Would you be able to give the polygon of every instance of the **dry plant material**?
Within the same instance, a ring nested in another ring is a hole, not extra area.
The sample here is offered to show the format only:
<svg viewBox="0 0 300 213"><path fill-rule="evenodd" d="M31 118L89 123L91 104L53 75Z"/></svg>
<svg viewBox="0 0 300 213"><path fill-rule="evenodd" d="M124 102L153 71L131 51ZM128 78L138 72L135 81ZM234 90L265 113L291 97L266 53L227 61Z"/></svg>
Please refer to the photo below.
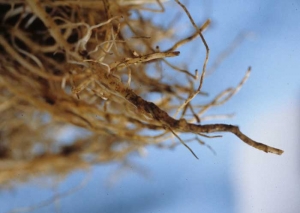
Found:
<svg viewBox="0 0 300 213"><path fill-rule="evenodd" d="M242 87L250 72L250 67L241 83L235 88L230 88L222 92L211 101L203 105L192 104L196 97L206 94L202 90L209 54L209 48L203 35L204 30L209 26L210 20L205 21L200 27L196 25L185 6L177 0L173 6L181 6L189 18L195 30L190 36L176 41L171 45L172 38L176 38L176 29L166 29L143 17L141 11L165 12L163 1L116 0L80 1L13 0L9 1L0 0L1 7L0 19L1 23L0 44L0 111L1 115L0 126L0 184L9 183L15 180L25 181L29 178L44 175L65 175L76 169L86 168L95 163L123 160L129 153L142 151L147 145L162 145L174 136L195 155L178 133L192 133L204 137L214 137L205 134L219 132L231 132L247 144L257 149L280 155L283 151L252 140L241 132L237 126L225 124L200 124L201 118L208 109L224 104ZM179 57L180 52L176 49L198 37L202 40L206 51L200 79L197 73L193 74L169 61L169 57ZM162 52L157 44L168 39L171 47ZM68 145L64 144L58 135L71 134ZM154 94L160 94L160 99L153 102L147 101ZM78 137L73 137L77 130L83 133ZM174 78L174 73L183 81L177 82ZM180 119L169 116L181 113ZM165 71L160 67L163 63L169 70ZM205 145L197 136L194 140ZM75 130L63 131L71 126Z"/></svg>

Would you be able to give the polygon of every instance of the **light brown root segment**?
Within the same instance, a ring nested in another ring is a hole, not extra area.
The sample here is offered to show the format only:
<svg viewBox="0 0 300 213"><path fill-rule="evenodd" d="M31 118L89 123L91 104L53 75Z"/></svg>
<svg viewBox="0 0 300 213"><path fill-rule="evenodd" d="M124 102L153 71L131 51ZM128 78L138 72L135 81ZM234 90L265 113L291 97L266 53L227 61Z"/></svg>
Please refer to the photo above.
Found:
<svg viewBox="0 0 300 213"><path fill-rule="evenodd" d="M182 128L190 131L187 132L200 133L198 132L204 133L223 132L230 132L234 134L247 144L255 148L263 151L267 153L271 153L279 155L280 155L284 152L282 150L266 145L262 143L257 142L248 137L240 131L239 127L237 126L225 124L218 124L202 125L198 125L187 123L187 128Z"/></svg>

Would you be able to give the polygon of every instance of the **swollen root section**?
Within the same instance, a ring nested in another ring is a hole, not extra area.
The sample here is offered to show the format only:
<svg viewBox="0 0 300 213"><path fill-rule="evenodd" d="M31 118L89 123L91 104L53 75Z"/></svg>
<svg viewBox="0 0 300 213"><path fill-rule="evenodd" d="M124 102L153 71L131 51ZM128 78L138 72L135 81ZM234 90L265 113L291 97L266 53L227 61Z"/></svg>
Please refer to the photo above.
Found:
<svg viewBox="0 0 300 213"><path fill-rule="evenodd" d="M155 122L160 124L163 129L169 129L178 139L178 136L173 131L198 134L205 133L226 132L230 132L234 134L247 144L259 150L261 150L267 153L271 153L280 155L284 152L279 149L257 142L248 137L240 131L238 127L233 125L223 124L197 125L198 124L189 123L184 119L179 120L172 118L169 114L153 103L145 100L139 96L132 90L126 86L117 78L112 75L107 75L102 72L97 72L99 73L98 77L100 78L103 85L108 89L116 92L125 99L136 107L137 111L136 112L141 114L148 119L149 123ZM180 139L180 142L184 144L192 153L195 157L195 155L185 143Z"/></svg>

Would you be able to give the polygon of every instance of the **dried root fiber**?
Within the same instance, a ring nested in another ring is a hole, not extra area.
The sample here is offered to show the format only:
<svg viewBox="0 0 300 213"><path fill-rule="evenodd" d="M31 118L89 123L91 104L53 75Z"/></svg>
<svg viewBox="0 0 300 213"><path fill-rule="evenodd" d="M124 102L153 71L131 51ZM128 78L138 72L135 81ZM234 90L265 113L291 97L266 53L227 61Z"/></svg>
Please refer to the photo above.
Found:
<svg viewBox="0 0 300 213"><path fill-rule="evenodd" d="M0 186L15 180L25 181L29 178L44 175L56 175L67 174L72 170L86 168L95 163L123 160L129 153L142 151L148 145L163 145L170 137L174 137L196 155L178 135L180 133L191 133L200 137L211 137L206 133L231 132L247 144L257 149L280 155L283 151L254 141L242 133L237 126L222 124L202 125L200 121L204 113L211 108L221 105L231 98L240 88L248 77L250 69L237 87L226 89L206 105L194 105L192 100L206 94L201 90L209 57L209 48L203 35L204 30L209 26L210 20L205 21L200 27L196 25L185 6L179 0L174 1L189 18L195 33L174 43L164 50L157 47L157 43L174 37L176 30L163 28L149 19L143 17L143 9L154 13L164 11L164 1L155 0L80 0L76 1L66 0L0 0L0 55ZM187 71L169 62L169 57L179 57L178 47L199 37L206 49L206 56L203 60L201 75ZM67 144L60 141L61 134L71 134ZM154 95L161 98L153 102L147 101ZM174 74L185 80L177 82ZM162 70L161 63L169 70Z"/></svg>

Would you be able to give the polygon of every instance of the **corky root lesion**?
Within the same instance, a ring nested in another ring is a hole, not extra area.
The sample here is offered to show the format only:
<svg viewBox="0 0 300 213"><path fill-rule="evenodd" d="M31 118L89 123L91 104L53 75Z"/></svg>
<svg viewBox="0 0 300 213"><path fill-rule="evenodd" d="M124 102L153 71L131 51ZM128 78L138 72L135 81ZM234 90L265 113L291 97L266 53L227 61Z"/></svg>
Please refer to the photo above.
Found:
<svg viewBox="0 0 300 213"><path fill-rule="evenodd" d="M152 102L148 102L139 96L131 89L122 83L120 79L110 74L100 71L95 78L99 78L100 83L111 91L114 91L129 102L135 106L138 112L148 118L152 119L162 126L160 128L169 129L173 134L174 131L181 132L198 134L205 133L226 132L230 132L234 134L247 144L255 148L263 151L267 153L271 153L280 155L284 152L279 149L257 142L248 137L240 131L239 127L237 126L225 124L217 124L201 125L197 124L189 123L184 119L177 120L168 115L169 114L157 106ZM90 69L101 70L101 67L96 64L92 64ZM249 67L246 77L248 77L250 71ZM244 84L245 78L242 81Z"/></svg>

